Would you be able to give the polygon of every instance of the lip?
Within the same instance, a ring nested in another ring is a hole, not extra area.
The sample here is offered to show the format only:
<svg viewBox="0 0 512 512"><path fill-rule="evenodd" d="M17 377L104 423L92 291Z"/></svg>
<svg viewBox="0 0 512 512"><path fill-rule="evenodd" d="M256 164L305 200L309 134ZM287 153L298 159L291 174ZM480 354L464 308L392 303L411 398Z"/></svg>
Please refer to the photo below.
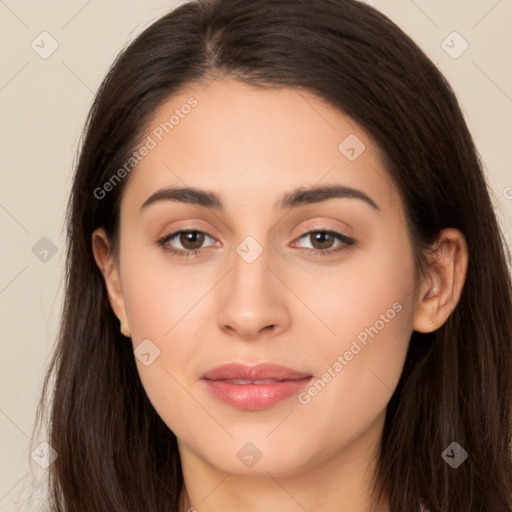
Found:
<svg viewBox="0 0 512 512"><path fill-rule="evenodd" d="M218 399L237 408L251 410L259 410L267 408L297 393L311 381L312 375L292 369L288 367L271 363L262 363L251 366L239 363L227 363L207 371L202 378L209 392Z"/></svg>

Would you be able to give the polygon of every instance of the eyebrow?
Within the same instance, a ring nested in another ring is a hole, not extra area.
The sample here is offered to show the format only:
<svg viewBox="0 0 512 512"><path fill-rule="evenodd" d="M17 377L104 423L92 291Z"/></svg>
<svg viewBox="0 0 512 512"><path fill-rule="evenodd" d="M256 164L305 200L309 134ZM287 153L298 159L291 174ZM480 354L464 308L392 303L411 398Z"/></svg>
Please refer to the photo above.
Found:
<svg viewBox="0 0 512 512"><path fill-rule="evenodd" d="M294 208L305 205L324 201L335 198L345 198L358 199L364 202L376 210L380 211L379 206L365 193L357 189L340 185L329 185L325 186L306 188L298 188L286 194L276 203L275 208L279 210ZM142 205L140 209L141 212L146 209L151 205L163 201L172 201L195 205L220 211L226 211L219 195L211 191L190 187L168 187L170 188L161 189L152 194Z"/></svg>

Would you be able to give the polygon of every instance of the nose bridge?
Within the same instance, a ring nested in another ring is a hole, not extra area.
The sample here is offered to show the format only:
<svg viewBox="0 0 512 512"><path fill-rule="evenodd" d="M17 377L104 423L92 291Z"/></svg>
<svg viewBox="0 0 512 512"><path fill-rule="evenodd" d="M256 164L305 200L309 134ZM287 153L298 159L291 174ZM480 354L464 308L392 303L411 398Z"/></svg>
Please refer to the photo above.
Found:
<svg viewBox="0 0 512 512"><path fill-rule="evenodd" d="M261 242L254 236L248 235L236 246L232 261L232 270L226 282L222 301L219 310L219 326L224 329L231 328L244 336L253 336L266 327L273 326L284 327L288 315L285 304L281 301L282 295L278 288L280 284L268 267L273 259L266 240ZM259 235L260 240L263 235Z"/></svg>
<svg viewBox="0 0 512 512"><path fill-rule="evenodd" d="M245 215L240 216L239 220L241 228L234 233L238 240L234 239L235 243L233 248L234 252L232 260L233 270L233 286L239 284L245 287L255 288L268 286L268 275L269 271L267 266L272 258L270 247L271 241L271 232L268 231L267 224L263 219L263 215L259 215L253 210L246 210ZM254 221L257 216L258 221Z"/></svg>
<svg viewBox="0 0 512 512"><path fill-rule="evenodd" d="M268 302L271 295L271 274L267 267L270 261L270 252L268 248L268 243L264 240L260 243L255 236L250 235L245 237L242 241L235 249L235 255L233 259L233 271L230 295L236 297L241 305L245 304L245 307L262 307L264 302ZM259 241L262 238L260 234ZM261 302L258 306L257 302Z"/></svg>
<svg viewBox="0 0 512 512"><path fill-rule="evenodd" d="M269 271L267 267L269 260L270 253L268 247L268 243L263 244L257 241L255 237L248 235L235 249L235 255L233 259L233 281L232 286L241 291L267 293L269 292L269 278Z"/></svg>

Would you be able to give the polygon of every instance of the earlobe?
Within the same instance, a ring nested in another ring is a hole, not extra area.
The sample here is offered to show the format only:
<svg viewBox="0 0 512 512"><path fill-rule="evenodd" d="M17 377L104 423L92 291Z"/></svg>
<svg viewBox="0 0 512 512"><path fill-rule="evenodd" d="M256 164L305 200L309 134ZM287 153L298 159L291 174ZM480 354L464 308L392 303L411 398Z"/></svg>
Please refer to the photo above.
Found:
<svg viewBox="0 0 512 512"><path fill-rule="evenodd" d="M419 332L428 333L437 329L446 321L455 308L461 296L466 276L468 261L468 249L464 235L459 231L453 228L446 228L440 232L429 258L430 264L428 273L421 285L414 318L413 329Z"/></svg>
<svg viewBox="0 0 512 512"><path fill-rule="evenodd" d="M120 331L125 336L129 338L130 334L127 320L125 303L121 288L119 269L111 253L110 248L109 240L104 228L97 228L92 235L92 247L95 260L103 276L110 304L115 314L120 322Z"/></svg>

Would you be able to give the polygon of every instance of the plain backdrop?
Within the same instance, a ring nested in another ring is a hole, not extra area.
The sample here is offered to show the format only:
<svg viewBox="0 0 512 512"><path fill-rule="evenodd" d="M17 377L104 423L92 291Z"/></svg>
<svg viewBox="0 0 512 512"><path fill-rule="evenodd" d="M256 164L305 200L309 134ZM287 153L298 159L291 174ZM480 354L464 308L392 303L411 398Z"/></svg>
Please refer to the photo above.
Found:
<svg viewBox="0 0 512 512"><path fill-rule="evenodd" d="M29 496L31 477L43 478L46 471L31 459L30 441L36 408L45 371L56 336L62 301L65 240L64 217L78 144L85 118L96 90L117 53L148 25L180 2L160 0L133 1L51 0L36 2L25 0L0 0L0 32L2 59L0 70L0 226L1 232L0 257L0 511L34 510L37 496ZM483 161L499 217L509 242L512 238L512 174L511 170L512 100L512 68L510 64L512 0L373 0L368 2L386 14L417 42L446 76L454 88Z"/></svg>

